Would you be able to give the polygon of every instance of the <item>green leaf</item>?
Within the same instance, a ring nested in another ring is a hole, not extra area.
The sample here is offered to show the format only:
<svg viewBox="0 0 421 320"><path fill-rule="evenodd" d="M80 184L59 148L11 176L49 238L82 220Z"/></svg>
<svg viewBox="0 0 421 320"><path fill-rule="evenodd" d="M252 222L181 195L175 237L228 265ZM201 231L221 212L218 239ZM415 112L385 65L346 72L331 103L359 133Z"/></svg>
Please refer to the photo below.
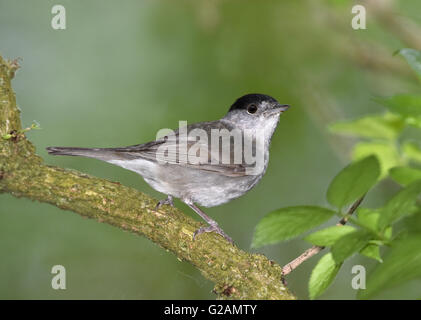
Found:
<svg viewBox="0 0 421 320"><path fill-rule="evenodd" d="M404 216L413 213L416 208L415 203L417 198L421 192L421 180L417 180L404 188L400 191L388 201L385 207L381 209L381 212L379 220L379 228L382 230L387 226L398 220Z"/></svg>
<svg viewBox="0 0 421 320"><path fill-rule="evenodd" d="M342 264L337 264L333 259L331 253L327 253L320 259L312 271L309 282L309 298L314 299L321 295L329 286L335 278Z"/></svg>
<svg viewBox="0 0 421 320"><path fill-rule="evenodd" d="M421 148L416 144L412 142L407 142L402 146L402 150L405 156L411 160L417 161L417 162L421 163Z"/></svg>
<svg viewBox="0 0 421 320"><path fill-rule="evenodd" d="M347 234L336 241L331 250L333 258L337 263L340 263L355 253L359 251L367 245L369 241L372 237L371 233L363 229L359 229Z"/></svg>
<svg viewBox="0 0 421 320"><path fill-rule="evenodd" d="M353 152L353 159L358 160L366 157L370 155L375 155L379 161L381 170L381 174L380 177L382 178L386 177L390 168L400 165L400 157L395 145L393 143L381 142L360 142L355 145Z"/></svg>
<svg viewBox="0 0 421 320"><path fill-rule="evenodd" d="M380 212L379 210L364 208L358 208L357 211L357 215L360 225L368 229L373 231L377 231L378 229L378 221L380 217Z"/></svg>
<svg viewBox="0 0 421 320"><path fill-rule="evenodd" d="M390 226L388 227L384 230L383 235L387 240L390 240L392 238L393 232L393 228L394 227Z"/></svg>
<svg viewBox="0 0 421 320"><path fill-rule="evenodd" d="M338 122L329 126L330 131L347 135L368 138L377 138L391 140L395 140L404 127L404 122L401 117L388 113L383 116L367 116L351 121Z"/></svg>
<svg viewBox="0 0 421 320"><path fill-rule="evenodd" d="M404 48L399 51L399 55L400 54L404 57L411 68L416 72L419 77L421 77L421 52L417 50L409 48Z"/></svg>
<svg viewBox="0 0 421 320"><path fill-rule="evenodd" d="M394 179L397 182L404 186L405 186L417 180L421 179L421 170L408 167L395 167L389 170L389 174L393 180Z"/></svg>
<svg viewBox="0 0 421 320"><path fill-rule="evenodd" d="M380 214L381 215L380 209L375 209L359 208L357 212L358 219L359 225L360 226L374 233L378 233L380 230L378 225L379 225ZM383 237L388 240L392 237L392 227L387 227L382 234Z"/></svg>
<svg viewBox="0 0 421 320"><path fill-rule="evenodd" d="M332 246L338 239L347 234L354 231L355 228L348 226L332 226L327 228L320 230L307 236L305 239L307 241L314 245L321 246Z"/></svg>
<svg viewBox="0 0 421 320"><path fill-rule="evenodd" d="M406 124L413 126L419 129L421 129L421 117L407 117L404 119Z"/></svg>
<svg viewBox="0 0 421 320"><path fill-rule="evenodd" d="M264 245L271 244L292 238L325 222L331 218L336 213L333 211L325 208L314 206L297 206L295 207L288 207L279 209L266 215L257 225L252 243L252 247L259 247Z"/></svg>
<svg viewBox="0 0 421 320"><path fill-rule="evenodd" d="M364 299L369 298L377 294L384 289L391 288L405 283L416 278L421 278L421 235L417 234L412 236L394 241L391 248L386 255L382 264L378 264L374 270L369 275L367 281L366 290L360 290L357 296Z"/></svg>
<svg viewBox="0 0 421 320"><path fill-rule="evenodd" d="M403 222L404 222L405 228L404 230L409 233L416 233L421 234L421 211L416 212L418 213L412 215L405 218Z"/></svg>
<svg viewBox="0 0 421 320"><path fill-rule="evenodd" d="M369 258L371 258L381 262L383 261L380 255L380 249L378 245L374 244L369 244L363 248L359 253Z"/></svg>
<svg viewBox="0 0 421 320"><path fill-rule="evenodd" d="M421 95L409 94L400 94L389 97L380 97L374 98L375 101L385 106L389 111L393 113L398 114L404 117L421 117Z"/></svg>
<svg viewBox="0 0 421 320"><path fill-rule="evenodd" d="M380 173L379 164L375 156L370 156L366 158L351 164L343 169L332 181L327 191L327 198L330 203L340 209L349 204L355 201L362 196L376 183Z"/></svg>

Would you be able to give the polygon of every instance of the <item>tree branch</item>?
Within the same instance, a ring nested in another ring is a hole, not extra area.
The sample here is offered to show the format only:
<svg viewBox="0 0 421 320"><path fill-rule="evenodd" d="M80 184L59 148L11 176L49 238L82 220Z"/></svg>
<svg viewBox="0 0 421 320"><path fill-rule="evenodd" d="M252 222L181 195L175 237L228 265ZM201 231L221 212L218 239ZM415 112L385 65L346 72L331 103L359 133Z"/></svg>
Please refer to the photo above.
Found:
<svg viewBox="0 0 421 320"><path fill-rule="evenodd" d="M156 200L144 194L115 182L97 178L71 170L45 165L40 157L35 154L35 148L26 138L21 126L20 115L16 105L15 96L10 83L18 66L17 61L6 61L0 56L0 193L9 193L17 197L23 197L48 203L63 209L75 212L85 217L91 218L146 237L165 249L175 254L178 259L188 261L201 271L204 277L215 283L214 292L222 299L296 299L282 283L282 268L262 255L247 253L232 245L216 234L203 234L196 240L192 241L193 233L201 224L176 209L165 205L155 212Z"/></svg>
<svg viewBox="0 0 421 320"><path fill-rule="evenodd" d="M308 259L317 254L325 248L324 246L313 246L307 250L298 257L293 260L283 267L282 270L284 276L287 275ZM363 200L365 195L360 198L351 205L346 214L337 224L337 226L342 226L346 224L349 218L355 211L359 206Z"/></svg>

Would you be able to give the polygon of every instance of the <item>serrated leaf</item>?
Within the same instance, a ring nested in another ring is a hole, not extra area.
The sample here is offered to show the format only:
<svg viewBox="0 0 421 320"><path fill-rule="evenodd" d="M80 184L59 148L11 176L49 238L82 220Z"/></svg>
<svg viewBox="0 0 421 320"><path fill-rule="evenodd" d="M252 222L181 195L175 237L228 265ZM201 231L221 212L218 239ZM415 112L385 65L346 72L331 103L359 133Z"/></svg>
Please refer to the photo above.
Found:
<svg viewBox="0 0 421 320"><path fill-rule="evenodd" d="M404 216L412 213L416 210L415 203L417 199L421 192L421 180L417 180L404 188L400 191L388 201L385 207L381 209L381 212L379 220L379 228L382 230L387 226L398 220Z"/></svg>
<svg viewBox="0 0 421 320"><path fill-rule="evenodd" d="M347 135L352 136L370 138L376 138L392 140L395 140L404 127L404 122L401 117L391 114L387 114L383 116L367 116L351 121L338 122L329 126L330 131Z"/></svg>
<svg viewBox="0 0 421 320"><path fill-rule="evenodd" d="M404 57L411 68L416 72L419 77L421 77L421 52L417 50L409 48L404 48L399 51L399 55L400 54Z"/></svg>
<svg viewBox="0 0 421 320"><path fill-rule="evenodd" d="M380 173L380 170L378 160L373 156L369 156L346 167L341 171L338 174L332 181L327 191L327 200L333 205L340 209L361 197L376 183Z"/></svg>
<svg viewBox="0 0 421 320"><path fill-rule="evenodd" d="M317 231L307 236L305 239L307 241L314 245L321 246L332 246L338 239L347 234L354 231L355 228L348 226L333 226Z"/></svg>
<svg viewBox="0 0 421 320"><path fill-rule="evenodd" d="M320 259L312 271L309 282L309 298L314 299L321 295L329 286L335 278L342 264L337 264L333 259L331 253L327 253Z"/></svg>
<svg viewBox="0 0 421 320"><path fill-rule="evenodd" d="M382 264L377 265L375 269L368 275L366 289L358 291L358 298L366 299L372 297L385 289L394 287L405 283L411 280L421 277L421 235L417 234L406 238L396 240L392 243L392 247L387 253Z"/></svg>
<svg viewBox="0 0 421 320"><path fill-rule="evenodd" d="M389 176L397 182L402 185L405 186L417 180L421 180L421 170L408 167L394 167L389 170Z"/></svg>
<svg viewBox="0 0 421 320"><path fill-rule="evenodd" d="M380 97L374 98L375 101L381 104L387 108L391 112L400 115L404 117L421 117L421 95L411 94L399 94L389 97Z"/></svg>
<svg viewBox="0 0 421 320"><path fill-rule="evenodd" d="M374 244L367 244L359 253L369 258L371 258L381 262L383 261L380 255L380 249L378 245Z"/></svg>
<svg viewBox="0 0 421 320"><path fill-rule="evenodd" d="M336 241L332 247L331 251L333 258L337 263L341 263L346 259L366 246L371 238L372 238L372 234L366 230L360 229L347 234Z"/></svg>
<svg viewBox="0 0 421 320"><path fill-rule="evenodd" d="M295 237L329 220L335 213L334 211L324 208L315 206L297 206L293 207L288 207L279 209L266 215L257 225L252 243L252 247L259 247L264 245L271 244Z"/></svg>
<svg viewBox="0 0 421 320"><path fill-rule="evenodd" d="M421 148L416 144L412 142L407 142L402 146L402 150L405 156L411 160L417 161L417 162L421 163Z"/></svg>
<svg viewBox="0 0 421 320"><path fill-rule="evenodd" d="M375 155L379 161L381 170L380 178L386 177L390 168L400 165L400 157L395 145L391 143L383 142L360 142L355 145L353 152L353 159L358 160L366 157L371 155Z"/></svg>

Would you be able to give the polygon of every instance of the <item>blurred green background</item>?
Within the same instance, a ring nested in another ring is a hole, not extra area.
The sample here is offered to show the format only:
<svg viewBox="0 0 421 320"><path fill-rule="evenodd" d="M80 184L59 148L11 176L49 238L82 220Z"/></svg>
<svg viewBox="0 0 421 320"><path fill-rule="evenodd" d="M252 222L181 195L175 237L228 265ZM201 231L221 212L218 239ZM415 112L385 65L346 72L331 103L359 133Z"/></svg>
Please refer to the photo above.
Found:
<svg viewBox="0 0 421 320"><path fill-rule="evenodd" d="M190 123L221 118L236 98L247 93L266 93L294 107L283 115L272 142L269 169L259 185L243 197L223 206L206 209L242 249L249 250L254 227L265 214L280 207L307 204L326 205L325 193L330 180L349 160L352 141L330 134L326 128L329 123L379 111L381 107L370 101L372 97L416 90L416 82L402 58L392 56L395 50L412 45L410 40L389 19L402 19L416 29L421 19L421 4L419 0L391 1L367 1L367 30L351 29L351 1L137 1L49 1L0 0L0 54L7 58L22 57L22 66L13 82L25 127L37 120L43 129L29 132L28 136L47 163L78 170L130 186L161 199L163 195L154 191L136 174L108 164L89 159L47 156L45 146L113 147L136 144L152 140L160 128L176 128L180 119ZM216 297L211 293L212 286L194 267L177 259L146 239L47 205L0 195L0 299L203 299ZM351 266L361 264L370 269L372 261L359 257L346 262L332 287L323 295L322 299L354 299L356 293L351 286ZM280 264L286 264L310 245L299 239L257 250ZM314 257L288 276L289 287L301 298L308 298L307 285L311 270L320 257ZM392 182L384 182L370 194L367 204L380 204L398 188ZM51 267L57 264L65 265L67 273L67 290L51 289ZM67 30L51 29L51 7L60 3L66 8ZM379 298L410 298L419 293L419 281L407 286L387 291ZM176 205L199 220L192 211L178 201Z"/></svg>

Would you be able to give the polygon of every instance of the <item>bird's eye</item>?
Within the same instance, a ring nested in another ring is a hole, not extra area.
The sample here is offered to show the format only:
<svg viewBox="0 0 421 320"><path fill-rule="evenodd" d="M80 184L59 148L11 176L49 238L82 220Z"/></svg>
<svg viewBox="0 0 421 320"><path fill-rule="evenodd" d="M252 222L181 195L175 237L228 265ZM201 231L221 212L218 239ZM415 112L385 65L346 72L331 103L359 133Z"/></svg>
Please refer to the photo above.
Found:
<svg viewBox="0 0 421 320"><path fill-rule="evenodd" d="M247 111L249 114L253 114L256 113L257 109L257 106L253 104L252 104L248 106Z"/></svg>

